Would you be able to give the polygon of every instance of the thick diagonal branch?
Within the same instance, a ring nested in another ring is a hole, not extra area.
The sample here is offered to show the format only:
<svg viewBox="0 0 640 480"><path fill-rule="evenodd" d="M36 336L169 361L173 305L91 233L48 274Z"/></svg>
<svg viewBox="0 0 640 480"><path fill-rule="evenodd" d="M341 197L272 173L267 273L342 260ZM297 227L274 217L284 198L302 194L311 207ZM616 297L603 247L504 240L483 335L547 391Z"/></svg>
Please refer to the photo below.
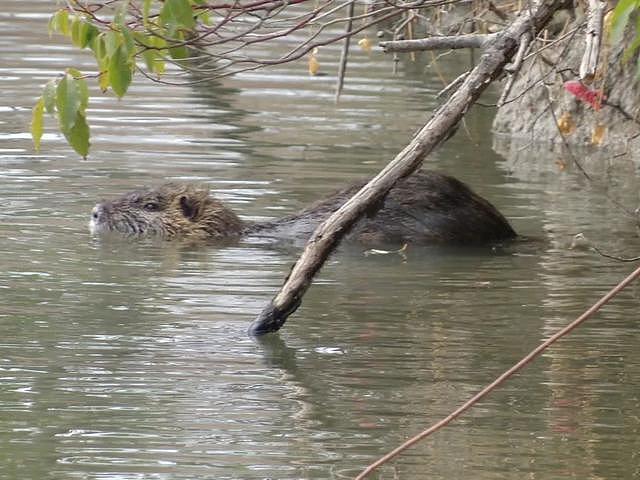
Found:
<svg viewBox="0 0 640 480"><path fill-rule="evenodd" d="M553 14L562 4L562 0L543 0L535 2L521 13L510 26L495 37L486 47L478 63L455 93L435 112L429 121L416 135L407 147L375 177L328 219L318 227L308 242L303 253L295 265L278 293L250 327L249 334L258 335L278 330L301 303L302 297L310 285L313 277L320 269L330 254L350 228L374 205L382 200L398 180L411 174L419 167L426 156L447 138L470 107L493 80L498 76L517 50L524 33L530 30L533 38L548 22Z"/></svg>

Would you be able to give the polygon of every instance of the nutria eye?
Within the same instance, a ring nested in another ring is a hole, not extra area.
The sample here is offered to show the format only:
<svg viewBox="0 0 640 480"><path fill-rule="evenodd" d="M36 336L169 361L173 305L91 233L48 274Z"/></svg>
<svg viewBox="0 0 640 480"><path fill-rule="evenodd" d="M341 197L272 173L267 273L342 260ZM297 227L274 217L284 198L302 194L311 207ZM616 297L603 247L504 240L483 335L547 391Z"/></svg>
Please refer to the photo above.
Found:
<svg viewBox="0 0 640 480"><path fill-rule="evenodd" d="M158 210L159 207L157 203L149 202L145 204L144 204L143 208L148 211L154 211Z"/></svg>

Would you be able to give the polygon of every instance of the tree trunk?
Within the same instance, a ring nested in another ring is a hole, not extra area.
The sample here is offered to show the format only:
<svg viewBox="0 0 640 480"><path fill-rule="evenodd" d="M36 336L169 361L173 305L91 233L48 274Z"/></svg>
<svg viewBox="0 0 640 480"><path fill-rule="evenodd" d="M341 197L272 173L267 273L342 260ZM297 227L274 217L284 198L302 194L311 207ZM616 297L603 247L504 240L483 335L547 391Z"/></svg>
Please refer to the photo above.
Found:
<svg viewBox="0 0 640 480"><path fill-rule="evenodd" d="M375 177L337 211L316 229L280 290L250 327L249 334L260 335L278 330L298 307L314 276L343 237L362 215L381 201L398 180L409 175L419 168L424 158L442 142L448 138L466 112L492 81L498 77L517 50L524 33L530 32L532 39L547 24L556 10L563 4L562 0L543 0L532 2L530 8L525 8L509 27L498 34L486 44L479 62L462 84L441 107L436 110L427 124L420 130L409 144Z"/></svg>

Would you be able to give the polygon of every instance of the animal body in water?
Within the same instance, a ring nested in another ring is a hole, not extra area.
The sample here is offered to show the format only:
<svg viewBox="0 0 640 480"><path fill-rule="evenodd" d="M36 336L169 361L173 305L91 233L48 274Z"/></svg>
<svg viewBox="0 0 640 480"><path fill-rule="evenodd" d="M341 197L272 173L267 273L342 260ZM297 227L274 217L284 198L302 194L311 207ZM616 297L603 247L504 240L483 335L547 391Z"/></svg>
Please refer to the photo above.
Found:
<svg viewBox="0 0 640 480"><path fill-rule="evenodd" d="M94 206L89 229L95 234L114 233L130 237L154 237L168 240L179 239L216 242L234 240L246 236L258 236L305 241L319 225L338 209L367 182L362 181L332 194L297 213L273 221L252 223L241 220L233 211L211 195L205 186L182 183L167 183L155 188L137 190L110 201L104 201ZM422 171L399 181L375 210L364 216L352 227L345 239L371 245L394 244L475 245L493 243L516 237L515 232L504 217L490 202L476 194L464 183L452 177L432 171Z"/></svg>

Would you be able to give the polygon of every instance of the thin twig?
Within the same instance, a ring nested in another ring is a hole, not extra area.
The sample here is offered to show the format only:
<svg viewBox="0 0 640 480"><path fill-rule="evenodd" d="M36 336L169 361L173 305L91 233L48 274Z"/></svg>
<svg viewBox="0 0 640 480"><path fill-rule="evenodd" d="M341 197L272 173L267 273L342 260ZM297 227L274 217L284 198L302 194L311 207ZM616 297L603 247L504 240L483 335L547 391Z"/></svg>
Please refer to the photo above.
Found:
<svg viewBox="0 0 640 480"><path fill-rule="evenodd" d="M531 36L530 32L527 32L521 36L519 48L511 67L505 67L505 70L510 72L509 79L497 103L498 108L502 107L511 91L511 90L523 63L523 59L530 45L531 40Z"/></svg>
<svg viewBox="0 0 640 480"><path fill-rule="evenodd" d="M470 71L466 71L458 76L441 90L437 93L436 98L448 97L451 91L457 88L466 78L469 75Z"/></svg>
<svg viewBox="0 0 640 480"><path fill-rule="evenodd" d="M444 418L410 439L375 462L371 464L358 475L354 480L362 480L380 466L388 462L413 445L445 426L468 410L513 375L530 363L555 342L569 333L582 324L626 287L640 276L640 266L629 275L575 320L560 330L529 353L461 406Z"/></svg>

